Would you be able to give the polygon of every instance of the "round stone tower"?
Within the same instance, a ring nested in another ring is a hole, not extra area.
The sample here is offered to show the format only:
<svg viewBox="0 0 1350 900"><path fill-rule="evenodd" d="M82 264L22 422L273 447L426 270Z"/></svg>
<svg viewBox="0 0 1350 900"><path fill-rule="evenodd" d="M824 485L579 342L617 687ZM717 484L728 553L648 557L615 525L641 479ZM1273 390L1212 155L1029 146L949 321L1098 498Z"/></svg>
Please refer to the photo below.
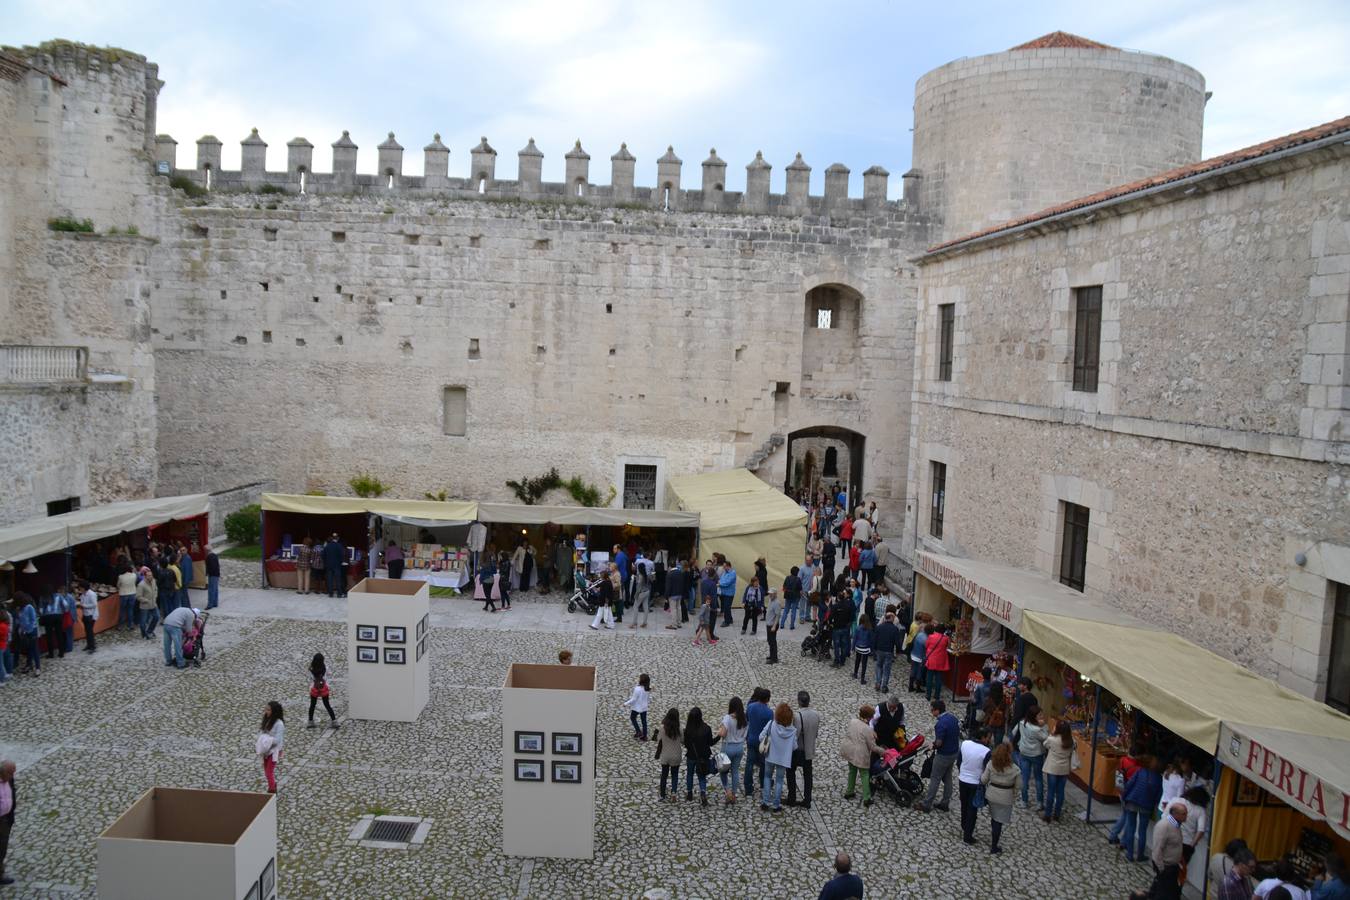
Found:
<svg viewBox="0 0 1350 900"><path fill-rule="evenodd" d="M925 74L915 86L913 157L920 209L941 218L941 240L949 240L1065 201L1199 160L1206 93L1203 76L1193 68L1161 56L1122 50L1058 31L1004 52L957 60Z"/></svg>

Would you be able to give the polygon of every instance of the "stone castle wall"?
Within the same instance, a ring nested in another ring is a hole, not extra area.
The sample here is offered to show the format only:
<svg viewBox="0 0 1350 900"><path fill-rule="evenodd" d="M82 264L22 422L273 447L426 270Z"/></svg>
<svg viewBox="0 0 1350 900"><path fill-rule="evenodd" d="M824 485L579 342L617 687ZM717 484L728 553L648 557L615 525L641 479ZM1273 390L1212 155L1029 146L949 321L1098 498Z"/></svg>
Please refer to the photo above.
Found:
<svg viewBox="0 0 1350 900"><path fill-rule="evenodd" d="M1203 76L1193 68L1163 57L1108 48L1021 49L957 60L925 74L915 86L913 171L918 175L918 206L943 222L942 239L951 239L1088 194L1199 160L1205 96Z"/></svg>
<svg viewBox="0 0 1350 900"><path fill-rule="evenodd" d="M154 310L161 492L218 489L269 474L285 489L343 491L350 476L369 470L406 497L444 489L457 496L509 500L505 480L541 474L552 465L605 487L617 483L624 458L659 458L670 475L739 465L778 434L824 424L867 434L868 489L885 499L903 497L907 418L895 398L908 395L916 278L903 259L925 244L926 226L891 207L872 214L827 218L645 210L566 203L215 192L178 210L166 224ZM841 284L860 294L857 342L845 352L803 367L807 291L822 284ZM467 389L465 435L444 434L443 389ZM826 365L852 373L849 392L814 385L812 375ZM786 451L780 445L756 470L779 487L787 477Z"/></svg>
<svg viewBox="0 0 1350 900"><path fill-rule="evenodd" d="M1324 689L1333 607L1328 581L1350 577L1350 422L1345 361L1350 289L1350 149L1328 138L1328 146L1219 177L1176 186L1164 195L1099 209L1093 219L929 258L921 266L907 547L918 537L920 546L1058 573L1062 501L1090 508L1086 591L1315 697ZM1096 394L1072 390L1073 288L1102 285L1100 384ZM938 305L955 306L952 381L937 381ZM929 534L931 462L947 463L945 525L940 541ZM1312 557L1315 547L1326 564L1316 577L1293 561L1297 551Z"/></svg>

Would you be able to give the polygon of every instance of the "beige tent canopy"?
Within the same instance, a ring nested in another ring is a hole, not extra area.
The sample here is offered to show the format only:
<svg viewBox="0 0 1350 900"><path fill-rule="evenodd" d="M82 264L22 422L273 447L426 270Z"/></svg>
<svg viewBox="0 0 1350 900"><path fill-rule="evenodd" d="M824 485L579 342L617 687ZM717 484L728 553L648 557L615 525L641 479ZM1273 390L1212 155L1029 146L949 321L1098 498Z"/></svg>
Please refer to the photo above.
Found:
<svg viewBox="0 0 1350 900"><path fill-rule="evenodd" d="M1040 573L992 563L919 553L917 571L999 621L1197 747L1216 754L1219 760L1313 817L1326 821L1349 838L1350 790L1350 717L1264 678L1177 635L1151 625L1054 582Z"/></svg>
<svg viewBox="0 0 1350 900"><path fill-rule="evenodd" d="M697 513L655 510L533 505L498 503L479 503L478 508L478 520L487 523L505 523L527 525L553 524L575 526L621 526L630 525L645 528L699 528L701 519Z"/></svg>
<svg viewBox="0 0 1350 900"><path fill-rule="evenodd" d="M0 561L9 562L27 559L77 545L171 521L203 515L209 511L209 497L206 493L172 497L120 502L75 511L51 517L33 519L0 529Z"/></svg>
<svg viewBox="0 0 1350 900"><path fill-rule="evenodd" d="M357 498L264 493L260 504L264 512L270 511L322 515L340 515L366 512L393 518L404 518L443 522L470 522L478 517L478 503L471 501L446 501L402 500L382 498Z"/></svg>
<svg viewBox="0 0 1350 900"><path fill-rule="evenodd" d="M739 598L753 572L753 563L760 555L765 558L771 587L780 587L789 570L804 560L807 516L800 506L744 468L714 473L671 477L668 481L671 507L698 513L700 520L700 541L704 557L714 552L722 552L737 569Z"/></svg>

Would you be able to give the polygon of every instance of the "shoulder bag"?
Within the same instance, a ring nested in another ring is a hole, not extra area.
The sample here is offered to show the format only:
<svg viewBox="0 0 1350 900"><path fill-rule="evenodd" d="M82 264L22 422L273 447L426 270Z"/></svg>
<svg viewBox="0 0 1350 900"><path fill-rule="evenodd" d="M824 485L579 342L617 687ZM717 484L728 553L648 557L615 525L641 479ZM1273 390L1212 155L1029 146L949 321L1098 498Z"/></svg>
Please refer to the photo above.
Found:
<svg viewBox="0 0 1350 900"><path fill-rule="evenodd" d="M766 756L769 751L770 743L770 730L772 726L772 720L764 725L758 746L759 752L761 756Z"/></svg>

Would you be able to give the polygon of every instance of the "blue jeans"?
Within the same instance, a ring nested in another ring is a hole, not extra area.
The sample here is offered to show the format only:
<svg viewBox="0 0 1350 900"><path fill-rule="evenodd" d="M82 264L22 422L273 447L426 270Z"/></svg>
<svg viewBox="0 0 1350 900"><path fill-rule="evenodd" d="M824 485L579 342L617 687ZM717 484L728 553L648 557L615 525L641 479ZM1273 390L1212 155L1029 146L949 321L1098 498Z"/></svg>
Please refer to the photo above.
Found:
<svg viewBox="0 0 1350 900"><path fill-rule="evenodd" d="M135 594L129 595L120 595L120 604L118 626L130 629L135 628L135 621L136 599Z"/></svg>
<svg viewBox="0 0 1350 900"><path fill-rule="evenodd" d="M26 649L25 653L29 667L36 671L40 671L40 667L41 655L38 644L38 635L36 631L26 636Z"/></svg>
<svg viewBox="0 0 1350 900"><path fill-rule="evenodd" d="M1023 804L1029 803L1029 790L1033 775L1035 783L1038 803L1038 808L1043 807L1045 801L1044 778L1043 774L1044 754L1032 757L1019 754L1016 757L1022 776L1021 792Z"/></svg>
<svg viewBox="0 0 1350 900"><path fill-rule="evenodd" d="M779 623L779 628L783 627L789 623L789 616L791 619L790 629L794 629L797 622L798 614L799 599L790 599L785 601L785 605Z"/></svg>
<svg viewBox="0 0 1350 900"><path fill-rule="evenodd" d="M669 783L672 795L678 795L679 772L680 768L678 764L673 766L663 764L661 777L660 796L664 797L666 791L667 779Z"/></svg>
<svg viewBox="0 0 1350 900"><path fill-rule="evenodd" d="M697 602L697 597L695 592L692 589L688 594L686 600L687 611L691 614L696 614L698 609Z"/></svg>
<svg viewBox="0 0 1350 900"><path fill-rule="evenodd" d="M647 711L630 711L630 720L636 736L640 737L644 739L647 737ZM641 726L639 729L639 718L641 721Z"/></svg>
<svg viewBox="0 0 1350 900"><path fill-rule="evenodd" d="M0 651L0 684L8 679L14 668L13 660L10 650L7 648Z"/></svg>
<svg viewBox="0 0 1350 900"><path fill-rule="evenodd" d="M692 793L693 781L697 777L701 794L706 794L706 787L707 777L704 773L697 771L698 767L696 762L692 759L686 757L686 789L687 793Z"/></svg>
<svg viewBox="0 0 1350 900"><path fill-rule="evenodd" d="M186 667L182 649L183 639L182 629L168 624L163 624L163 653L166 665L176 664L179 669Z"/></svg>
<svg viewBox="0 0 1350 900"><path fill-rule="evenodd" d="M762 780L765 769L765 762L759 751L758 738L746 744L745 766L743 784L745 796L753 796L756 779L755 770L758 765L759 773L758 780Z"/></svg>
<svg viewBox="0 0 1350 900"><path fill-rule="evenodd" d="M337 596L346 596L346 584L345 573L341 567L326 567L325 572L325 580L328 596L332 597Z"/></svg>
<svg viewBox="0 0 1350 900"><path fill-rule="evenodd" d="M742 743L728 743L723 745L723 750L731 760L731 765L728 771L719 775L723 787L731 792L735 796L740 773L740 766L746 750L746 745Z"/></svg>
<svg viewBox="0 0 1350 900"><path fill-rule="evenodd" d="M725 627L731 626L733 623L732 608L734 599L734 595L719 595L720 606L722 618L721 624Z"/></svg>
<svg viewBox="0 0 1350 900"><path fill-rule="evenodd" d="M876 658L875 685L878 689L885 691L889 689L889 683L894 657L894 653L890 651L879 651L875 654Z"/></svg>
<svg viewBox="0 0 1350 900"><path fill-rule="evenodd" d="M761 803L776 809L781 808L781 794L788 772L788 768L777 764L770 763L765 765L763 780L763 793L761 797Z"/></svg>
<svg viewBox="0 0 1350 900"><path fill-rule="evenodd" d="M851 644L849 629L843 628L833 630L833 649L834 661L836 665L842 665L847 655Z"/></svg>
<svg viewBox="0 0 1350 900"><path fill-rule="evenodd" d="M152 636L155 628L159 621L159 614L156 608L139 610L140 628L143 637L148 637Z"/></svg>
<svg viewBox="0 0 1350 900"><path fill-rule="evenodd" d="M942 699L942 692L944 688L943 681L946 671L929 670L927 674L927 687L926 694L929 701Z"/></svg>
<svg viewBox="0 0 1350 900"><path fill-rule="evenodd" d="M65 629L64 636L64 648L67 653L72 652L74 639L73 634L73 625L70 627ZM74 618L74 614L72 612L72 619Z"/></svg>
<svg viewBox="0 0 1350 900"><path fill-rule="evenodd" d="M1143 808L1130 804L1125 807L1124 818L1124 827L1121 841L1125 848L1127 857L1132 861L1144 859L1146 854L1147 832L1152 816L1152 810ZM1047 776L1052 779L1061 776Z"/></svg>
<svg viewBox="0 0 1350 900"><path fill-rule="evenodd" d="M1045 816L1058 816L1061 812L1063 807L1067 780L1067 775L1045 774L1047 786L1047 796L1045 806Z"/></svg>
<svg viewBox="0 0 1350 900"><path fill-rule="evenodd" d="M207 609L217 608L219 602L219 586L220 576L208 576L208 598Z"/></svg>

